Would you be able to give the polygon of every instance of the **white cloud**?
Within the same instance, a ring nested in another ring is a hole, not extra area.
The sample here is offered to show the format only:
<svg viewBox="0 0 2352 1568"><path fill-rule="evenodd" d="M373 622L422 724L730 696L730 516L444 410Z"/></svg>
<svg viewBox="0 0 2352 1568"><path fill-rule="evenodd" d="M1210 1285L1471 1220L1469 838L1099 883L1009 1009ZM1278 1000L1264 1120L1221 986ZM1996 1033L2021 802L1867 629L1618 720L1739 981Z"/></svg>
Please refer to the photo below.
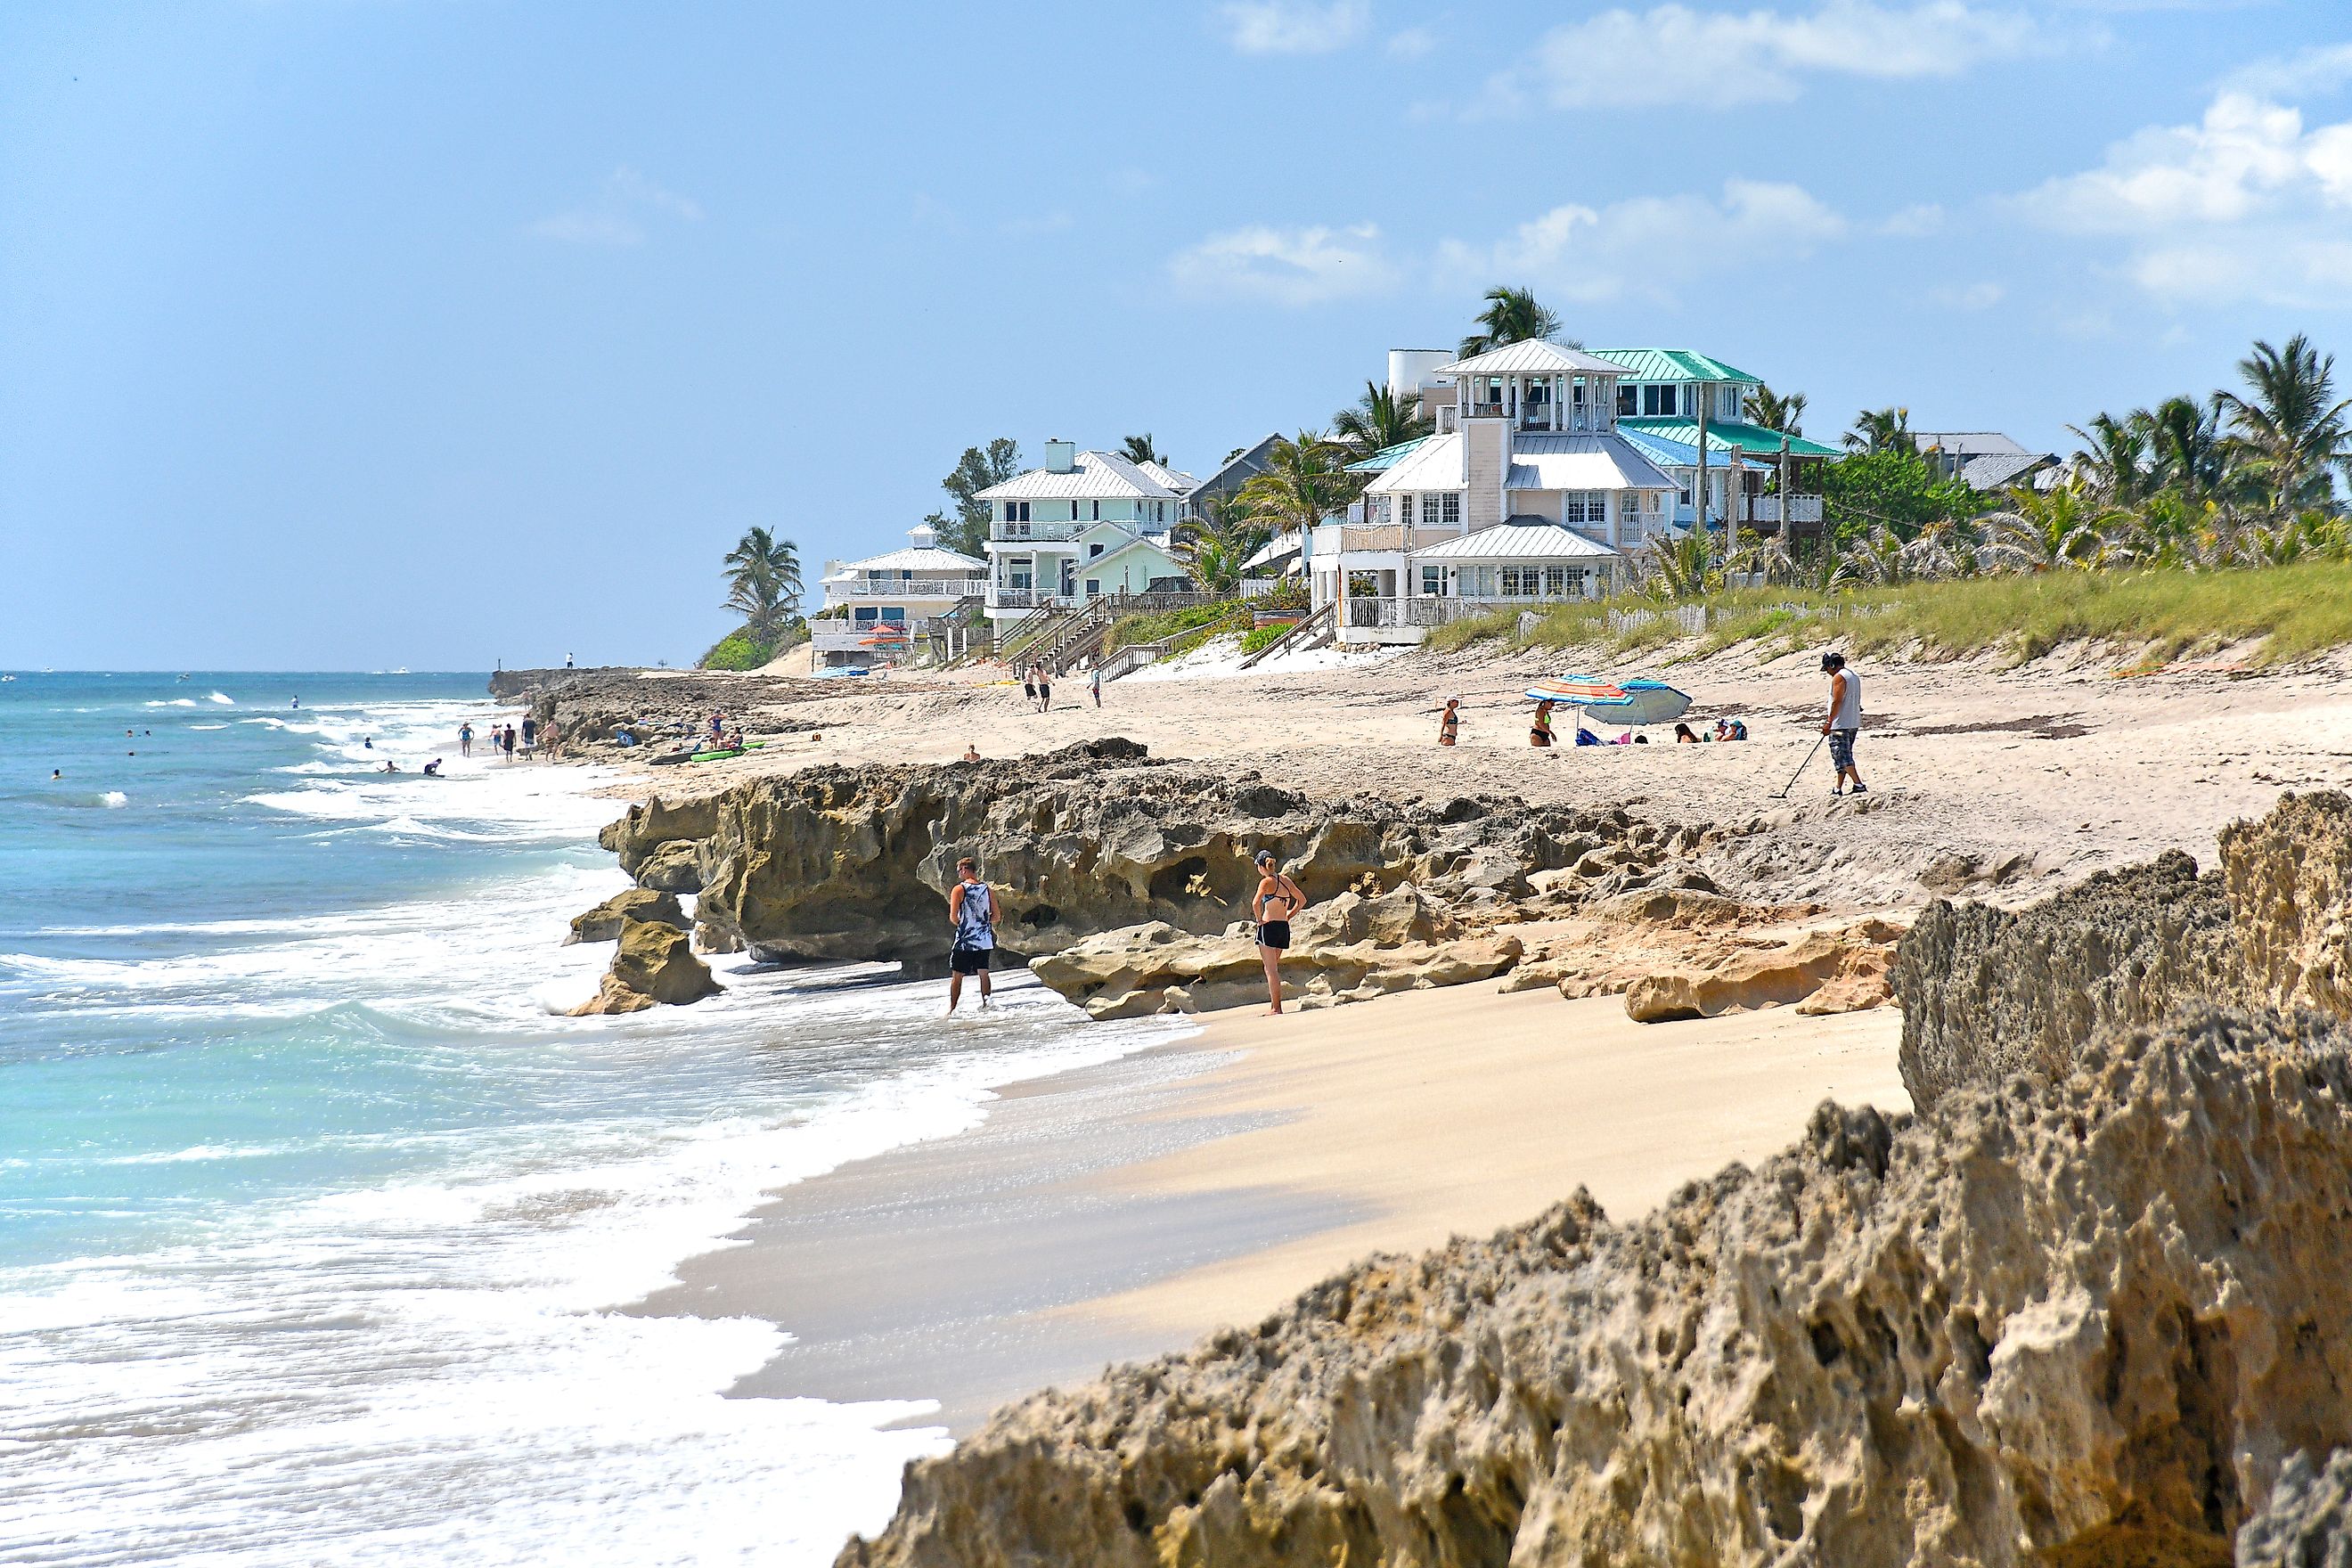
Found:
<svg viewBox="0 0 2352 1568"><path fill-rule="evenodd" d="M629 165L621 165L607 178L596 200L580 208L542 218L529 226L531 233L558 242L608 247L628 247L642 243L646 237L641 217L653 213L688 222L700 220L704 212L697 202L656 184Z"/></svg>
<svg viewBox="0 0 2352 1568"><path fill-rule="evenodd" d="M1328 0L1320 5L1308 0L1237 0L1220 8L1232 47L1244 54L1320 54L1343 48L1361 38L1370 22L1370 0Z"/></svg>
<svg viewBox="0 0 2352 1568"><path fill-rule="evenodd" d="M2352 44L2307 48L2292 57L2257 62L2231 73L2224 89L2264 98L2287 99L2330 90L2352 80Z"/></svg>
<svg viewBox="0 0 2352 1568"><path fill-rule="evenodd" d="M1450 281L1488 284L1500 278L1538 287L1548 296L1590 303L1628 297L1671 299L1674 286L1767 257L1778 261L1801 258L1848 232L1847 221L1799 185L1734 179L1726 183L1720 201L1698 195L1640 197L1596 207L1570 204L1555 207L1490 247L1447 240L1438 250L1438 271Z"/></svg>
<svg viewBox="0 0 2352 1568"><path fill-rule="evenodd" d="M1797 99L1811 75L1894 79L1956 77L1985 60L2014 57L2049 43L2042 28L2021 11L1979 7L1959 0L1927 0L1906 6L1888 6L1867 0L1829 0L1810 12L1704 13L1677 3L1641 12L1617 8L1553 29L1536 44L1530 63L1495 79L1492 98L1514 106L1531 95L1555 108L1695 103L1716 107Z"/></svg>
<svg viewBox="0 0 2352 1568"><path fill-rule="evenodd" d="M1397 274L1380 251L1378 227L1368 224L1339 228L1318 226L1286 228L1255 226L1213 235L1175 256L1169 264L1170 276L1180 289L1197 295L1259 300L1287 306L1307 306L1381 291L1394 285Z"/></svg>
<svg viewBox="0 0 2352 1568"><path fill-rule="evenodd" d="M1891 237L1916 238L1929 237L1942 230L1947 215L1941 205L1934 203L1924 203L1907 206L1876 225L1879 233Z"/></svg>
<svg viewBox="0 0 2352 1568"><path fill-rule="evenodd" d="M1393 58L1409 61L1423 58L1434 50L1439 41L1436 33L1428 26L1412 26L1400 31L1390 37L1385 46L1386 53Z"/></svg>
<svg viewBox="0 0 2352 1568"><path fill-rule="evenodd" d="M2149 293L2174 301L2257 300L2279 304L2352 306L2352 121L2307 130L2299 110L2242 91L2224 90L2194 125L2147 128L2111 147L2101 167L2052 180L2015 200L2026 216L2053 229L2120 240L2125 247L2124 271Z"/></svg>

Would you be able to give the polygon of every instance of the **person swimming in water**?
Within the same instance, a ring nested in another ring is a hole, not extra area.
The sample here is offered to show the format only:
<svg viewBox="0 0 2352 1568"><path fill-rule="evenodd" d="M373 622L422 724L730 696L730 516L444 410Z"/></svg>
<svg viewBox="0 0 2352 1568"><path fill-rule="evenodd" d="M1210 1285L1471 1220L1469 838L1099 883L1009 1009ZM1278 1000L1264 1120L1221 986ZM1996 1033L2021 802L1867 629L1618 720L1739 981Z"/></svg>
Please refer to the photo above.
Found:
<svg viewBox="0 0 2352 1568"><path fill-rule="evenodd" d="M426 776L439 777L439 769L442 765L442 759L436 758L424 766L422 773Z"/></svg>

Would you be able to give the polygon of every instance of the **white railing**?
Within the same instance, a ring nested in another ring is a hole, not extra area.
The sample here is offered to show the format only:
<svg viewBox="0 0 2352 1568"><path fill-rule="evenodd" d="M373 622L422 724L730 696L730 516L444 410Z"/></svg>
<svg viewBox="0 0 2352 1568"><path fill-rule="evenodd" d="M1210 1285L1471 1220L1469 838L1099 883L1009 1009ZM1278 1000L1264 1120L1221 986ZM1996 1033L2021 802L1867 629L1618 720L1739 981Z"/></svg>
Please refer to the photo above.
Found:
<svg viewBox="0 0 2352 1568"><path fill-rule="evenodd" d="M1794 495L1788 499L1790 519L1796 523L1819 523L1822 519L1822 496ZM1744 504L1753 509L1751 515L1743 509L1740 514L1744 522L1751 518L1758 524L1778 524L1780 520L1781 498L1775 496L1760 496Z"/></svg>
<svg viewBox="0 0 2352 1568"><path fill-rule="evenodd" d="M1032 609L1049 605L1064 608L1080 608L1087 601L1083 595L1073 594L1066 595L1025 588L1000 587L992 584L985 594L985 605L991 609Z"/></svg>
<svg viewBox="0 0 2352 1568"><path fill-rule="evenodd" d="M976 576L970 578L919 578L877 582L863 579L841 582L827 581L823 586L827 599L873 599L877 598L955 599L978 591L985 580Z"/></svg>
<svg viewBox="0 0 2352 1568"><path fill-rule="evenodd" d="M1074 539L1096 523L1077 521L998 521L992 524L991 540L1001 542L1065 542Z"/></svg>

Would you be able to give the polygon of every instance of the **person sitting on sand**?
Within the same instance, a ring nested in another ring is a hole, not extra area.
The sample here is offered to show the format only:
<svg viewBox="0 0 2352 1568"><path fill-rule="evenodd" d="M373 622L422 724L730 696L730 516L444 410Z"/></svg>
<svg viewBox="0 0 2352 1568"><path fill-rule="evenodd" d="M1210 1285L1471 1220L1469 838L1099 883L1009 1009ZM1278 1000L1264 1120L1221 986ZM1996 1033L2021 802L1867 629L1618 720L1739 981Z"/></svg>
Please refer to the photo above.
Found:
<svg viewBox="0 0 2352 1568"><path fill-rule="evenodd" d="M967 748L961 759L964 763L974 763L982 761L982 756L972 742L968 742Z"/></svg>
<svg viewBox="0 0 2352 1568"><path fill-rule="evenodd" d="M1550 749L1554 744L1552 713L1555 704L1551 699L1538 700L1531 723L1530 746L1538 749Z"/></svg>
<svg viewBox="0 0 2352 1568"><path fill-rule="evenodd" d="M1255 861L1262 879L1251 906L1256 927L1257 947L1268 982L1271 1016L1283 1013L1279 968L1282 954L1291 943L1290 920L1306 907L1306 900L1296 883L1283 873L1272 851L1261 849Z"/></svg>
<svg viewBox="0 0 2352 1568"><path fill-rule="evenodd" d="M1686 722L1677 722L1675 731L1676 743L1698 743L1699 737L1694 732Z"/></svg>
<svg viewBox="0 0 2352 1568"><path fill-rule="evenodd" d="M979 876L974 859L966 856L956 862L959 879L949 894L949 917L952 930L948 1015L952 1015L959 1005L963 976L968 973L977 974L982 1010L990 1006L991 986L990 963L993 947L993 892Z"/></svg>
<svg viewBox="0 0 2352 1568"><path fill-rule="evenodd" d="M1441 718L1438 742L1442 746L1452 747L1457 745L1460 719L1458 698L1448 698L1445 701Z"/></svg>

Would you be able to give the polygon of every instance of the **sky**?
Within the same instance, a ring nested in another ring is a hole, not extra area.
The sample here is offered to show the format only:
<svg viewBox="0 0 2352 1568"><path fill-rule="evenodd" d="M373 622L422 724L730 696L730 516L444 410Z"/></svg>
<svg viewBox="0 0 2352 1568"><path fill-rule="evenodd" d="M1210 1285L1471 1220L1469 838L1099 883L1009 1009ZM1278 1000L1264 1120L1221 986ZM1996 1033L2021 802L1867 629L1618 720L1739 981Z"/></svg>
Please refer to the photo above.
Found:
<svg viewBox="0 0 2352 1568"><path fill-rule="evenodd" d="M1530 286L1588 345L1694 347L1809 396L1806 434L1834 440L1862 407L1906 406L1915 429L2004 429L2035 448L2070 450L2069 423L2227 383L2252 341L2300 332L2352 355L2352 7L2324 4L1745 0L1745 4L1416 5L1355 0L1104 5L598 4L592 0L259 0L18 4L0 7L0 668L473 669L562 662L689 662L727 629L719 560L750 525L793 539L809 567L898 546L964 447L999 436L1107 447L1142 431L1197 474L1264 433L1324 427L1398 348L1454 343L1492 285Z"/></svg>

